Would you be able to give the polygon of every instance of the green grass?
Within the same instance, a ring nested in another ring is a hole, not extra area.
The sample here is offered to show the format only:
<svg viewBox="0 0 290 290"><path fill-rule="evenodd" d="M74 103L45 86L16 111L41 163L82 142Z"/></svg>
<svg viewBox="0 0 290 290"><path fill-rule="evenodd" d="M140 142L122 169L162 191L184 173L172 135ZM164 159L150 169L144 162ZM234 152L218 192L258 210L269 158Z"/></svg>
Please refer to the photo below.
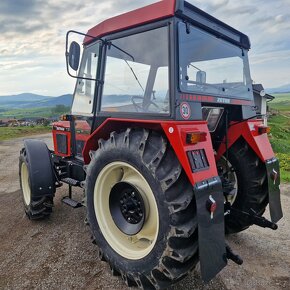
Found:
<svg viewBox="0 0 290 290"><path fill-rule="evenodd" d="M36 126L32 127L0 127L0 141L6 140L18 137L22 137L31 135L48 133L49 132L51 131L51 127L49 126Z"/></svg>
<svg viewBox="0 0 290 290"><path fill-rule="evenodd" d="M270 109L278 110L279 111L286 112L290 113L290 93L285 93L283 94L274 94L275 98L274 100L268 103Z"/></svg>
<svg viewBox="0 0 290 290"><path fill-rule="evenodd" d="M270 141L272 145L274 151L279 159L280 163L281 175L281 180L284 182L290 182L290 93L285 93L283 94L274 94L275 98L274 100L268 103L270 110L274 110L275 114L270 117L268 122L271 128Z"/></svg>
<svg viewBox="0 0 290 290"><path fill-rule="evenodd" d="M60 115L69 113L70 108L69 107L65 107L61 108L52 107L50 108L30 108L24 109L4 110L0 110L0 119L3 118L13 118L18 119L30 117L40 117L47 118L56 116L60 116Z"/></svg>

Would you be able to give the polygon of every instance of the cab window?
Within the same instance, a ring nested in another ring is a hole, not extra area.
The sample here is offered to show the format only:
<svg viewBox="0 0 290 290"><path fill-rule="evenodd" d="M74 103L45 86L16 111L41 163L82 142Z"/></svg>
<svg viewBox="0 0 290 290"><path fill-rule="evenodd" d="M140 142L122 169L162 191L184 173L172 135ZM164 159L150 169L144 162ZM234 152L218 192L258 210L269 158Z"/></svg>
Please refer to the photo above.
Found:
<svg viewBox="0 0 290 290"><path fill-rule="evenodd" d="M99 56L99 43L95 43L89 47L85 48L83 54L82 61L79 73L79 78L77 81L72 107L72 114L82 114L80 115L86 114L91 115L93 107L94 94L96 82L96 78L97 68Z"/></svg>
<svg viewBox="0 0 290 290"><path fill-rule="evenodd" d="M121 38L111 41L107 47L106 62L104 82L101 104L101 111L106 112L135 112L165 114L169 114L168 79L168 27L160 28Z"/></svg>

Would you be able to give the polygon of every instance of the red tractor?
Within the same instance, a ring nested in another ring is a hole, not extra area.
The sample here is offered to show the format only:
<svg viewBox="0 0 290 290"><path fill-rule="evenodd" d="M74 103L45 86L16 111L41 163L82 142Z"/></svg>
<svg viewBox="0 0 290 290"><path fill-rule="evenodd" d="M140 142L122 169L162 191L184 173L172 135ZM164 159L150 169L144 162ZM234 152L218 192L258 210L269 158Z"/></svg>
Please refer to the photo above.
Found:
<svg viewBox="0 0 290 290"><path fill-rule="evenodd" d="M46 218L51 215L56 188L65 183L69 185L69 195L62 201L74 207L85 206L93 240L98 246L101 259L107 261L114 274L120 274L126 283L146 289L162 289L181 279L200 262L203 281L209 281L226 265L229 258L241 265L242 259L232 251L225 241L225 235L242 231L254 224L273 229L277 228L277 222L281 217L279 164L268 140L268 129L255 109L248 58L250 42L247 36L182 0L165 0L109 19L92 28L85 34L73 31L68 31L66 51L68 73L76 78L76 84L71 112L60 121L53 124L54 151L50 151L42 141L26 140L20 156L20 176L25 212L30 219ZM72 199L72 188L76 186L84 189L84 198L81 203ZM85 35L82 48L75 40L68 45L72 33ZM269 203L271 222L262 216Z"/></svg>

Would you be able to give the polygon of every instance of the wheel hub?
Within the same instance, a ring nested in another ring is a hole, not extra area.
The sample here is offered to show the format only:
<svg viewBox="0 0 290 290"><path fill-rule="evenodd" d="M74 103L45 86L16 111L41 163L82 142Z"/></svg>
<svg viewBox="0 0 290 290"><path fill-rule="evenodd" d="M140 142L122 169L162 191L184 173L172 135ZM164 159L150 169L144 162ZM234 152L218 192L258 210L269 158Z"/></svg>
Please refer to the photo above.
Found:
<svg viewBox="0 0 290 290"><path fill-rule="evenodd" d="M127 182L117 182L112 188L110 193L109 204L111 215L117 227L124 233L128 235L136 235L142 228L144 224L145 218L145 208L143 199L137 188L131 184Z"/></svg>

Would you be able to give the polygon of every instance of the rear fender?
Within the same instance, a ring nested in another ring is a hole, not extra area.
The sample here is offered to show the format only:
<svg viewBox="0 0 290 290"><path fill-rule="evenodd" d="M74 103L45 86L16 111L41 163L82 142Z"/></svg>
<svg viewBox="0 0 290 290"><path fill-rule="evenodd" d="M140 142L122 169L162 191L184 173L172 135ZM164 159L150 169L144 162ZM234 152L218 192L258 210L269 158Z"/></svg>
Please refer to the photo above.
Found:
<svg viewBox="0 0 290 290"><path fill-rule="evenodd" d="M108 118L90 137L87 141L84 147L83 154L85 165L90 162L89 150L98 150L98 143L99 139L108 139L110 136L110 132L123 130L129 127L137 127L150 129L159 131L166 135L189 180L192 185L196 200L198 226L199 246L199 252L202 277L204 281L209 281L227 264L225 245L224 220L224 198L220 179L217 172L216 164L210 134L208 130L207 123L203 121L188 122L182 121L135 120L133 119L129 120ZM189 153L196 150L204 150L208 164L207 167L197 171L192 169L188 155ZM202 132L206 135L204 141L191 145L187 144L186 139L186 133ZM207 206L210 199L216 203L216 211L211 215Z"/></svg>
<svg viewBox="0 0 290 290"><path fill-rule="evenodd" d="M262 120L247 120L249 121L238 123L231 123L228 132L228 149L241 137L245 140L265 165L267 173L268 188L269 206L271 218L272 222L276 222L280 220L283 216L280 198L280 176L279 163L277 159L276 159L267 135L266 133L260 134L258 130L259 126L264 124ZM217 153L216 159L218 160L226 151L226 144L225 140L220 146Z"/></svg>
<svg viewBox="0 0 290 290"><path fill-rule="evenodd" d="M270 143L268 137L266 133L262 134L259 134L258 127L263 124L263 120L248 120L248 121L237 123L231 122L228 132L228 149L242 136L245 140L261 160L264 162L275 157L275 156ZM219 160L222 155L226 152L226 142L223 142L220 146L218 150L216 159Z"/></svg>

